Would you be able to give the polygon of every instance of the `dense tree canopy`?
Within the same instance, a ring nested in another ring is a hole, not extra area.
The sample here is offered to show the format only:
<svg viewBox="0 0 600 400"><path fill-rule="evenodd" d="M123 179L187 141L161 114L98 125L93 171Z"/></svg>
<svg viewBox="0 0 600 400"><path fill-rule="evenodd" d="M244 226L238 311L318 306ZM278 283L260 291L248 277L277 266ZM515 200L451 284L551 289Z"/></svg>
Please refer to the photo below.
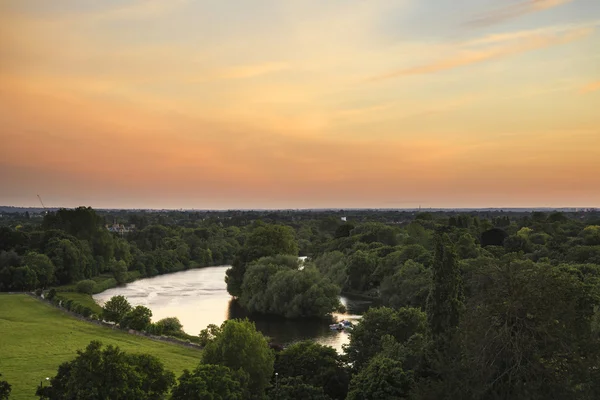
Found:
<svg viewBox="0 0 600 400"><path fill-rule="evenodd" d="M223 365L234 371L239 371L248 375L248 398L261 398L265 390L269 386L274 366L274 355L266 339L261 333L256 331L255 324L247 320L230 320L224 322L220 329L216 333L215 337L207 343L202 355L202 361L206 364Z"/></svg>
<svg viewBox="0 0 600 400"><path fill-rule="evenodd" d="M185 370L180 378L178 383L172 390L172 400L244 400L245 385L248 378L246 374L242 372L235 372L225 366L219 365L201 364L192 372Z"/></svg>
<svg viewBox="0 0 600 400"><path fill-rule="evenodd" d="M103 318L107 321L111 321L117 323L121 322L125 315L131 311L132 307L124 296L118 295L119 296L114 296L105 303L103 307Z"/></svg>
<svg viewBox="0 0 600 400"><path fill-rule="evenodd" d="M347 369L342 358L335 349L315 343L311 341L302 341L291 345L276 355L275 369L280 376L285 377L296 377L300 379L305 383L323 389L325 394L334 399L344 399L346 396L349 378Z"/></svg>
<svg viewBox="0 0 600 400"><path fill-rule="evenodd" d="M562 398L586 400L600 397L600 350L596 344L600 330L600 212L594 210L550 212L518 210L429 211L425 213L396 210L199 211L195 212L95 211L85 207L74 210L51 211L47 214L7 212L0 219L0 291L27 291L57 287L43 294L70 306L60 292L67 290L98 291L134 279L203 266L233 264L227 274L228 290L246 310L290 317L324 316L336 309L338 293L346 293L374 299L374 305L352 331L347 351L352 379L348 398L407 397L414 399L531 399ZM229 368L222 386L233 390L234 382L241 382L244 398L266 396L277 398L304 396L342 398L341 391L332 390L325 376L338 370L327 350L305 344L289 346L279 354L277 388L266 340L255 337L252 329L228 327L225 341L225 326L207 328L197 340L205 345L210 364ZM177 336L185 335L174 320L147 325L148 332ZM118 322L131 311L126 306L107 310L105 317ZM207 386L190 371L181 387ZM310 257L299 265L298 254Z"/></svg>
<svg viewBox="0 0 600 400"><path fill-rule="evenodd" d="M57 375L50 380L51 385L37 389L37 394L41 399L56 400L75 400L79 399L100 400L110 399L119 400L141 399L139 400L161 400L174 383L174 376L172 372L165 370L162 363L154 357L149 355L126 354L117 347L109 346L103 349L101 342L93 341L82 351L78 351L76 359L64 363L59 366Z"/></svg>

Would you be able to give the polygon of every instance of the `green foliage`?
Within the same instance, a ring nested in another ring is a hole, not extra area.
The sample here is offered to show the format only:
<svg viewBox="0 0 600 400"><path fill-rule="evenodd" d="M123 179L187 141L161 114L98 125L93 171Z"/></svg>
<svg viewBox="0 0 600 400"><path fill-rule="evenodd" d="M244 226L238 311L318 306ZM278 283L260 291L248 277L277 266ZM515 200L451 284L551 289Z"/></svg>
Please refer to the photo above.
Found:
<svg viewBox="0 0 600 400"><path fill-rule="evenodd" d="M227 272L226 279L228 292L233 296L240 297L242 294L242 285L244 280L244 276L248 264L263 257L282 255L298 256L298 247L293 229L287 226L279 225L268 225L262 224L253 229L248 237L231 268Z"/></svg>
<svg viewBox="0 0 600 400"><path fill-rule="evenodd" d="M132 307L124 296L119 295L113 297L107 301L103 307L103 318L107 321L111 321L117 323L119 323L128 312L131 311Z"/></svg>
<svg viewBox="0 0 600 400"><path fill-rule="evenodd" d="M344 399L347 395L349 376L342 358L335 349L330 347L321 345L312 341L303 341L292 344L276 355L275 370L282 377L296 377L306 384L322 389L328 396L334 399Z"/></svg>
<svg viewBox="0 0 600 400"><path fill-rule="evenodd" d="M383 350L383 337L388 335L394 338L397 342L402 344L408 342L414 335L421 334L425 334L427 330L427 316L423 311L413 308L403 308L396 310L385 307L371 308L363 315L360 323L353 330L350 337L350 342L345 348L346 354L356 370L364 368L371 358Z"/></svg>
<svg viewBox="0 0 600 400"><path fill-rule="evenodd" d="M72 303L77 303L85 309L89 309L91 314L102 314L102 307L99 306L90 295L74 292L59 292L56 297L64 302L70 299Z"/></svg>
<svg viewBox="0 0 600 400"><path fill-rule="evenodd" d="M182 332L183 327L181 323L178 318L174 317L167 317L156 322L155 324L157 328L161 334L169 335Z"/></svg>
<svg viewBox="0 0 600 400"><path fill-rule="evenodd" d="M365 368L352 378L347 399L350 400L356 400L379 399L384 400L405 399L409 397L409 393L413 380L411 372L403 372L401 363L395 360L383 357L375 357Z"/></svg>
<svg viewBox="0 0 600 400"><path fill-rule="evenodd" d="M127 276L127 266L124 260L116 261L116 260L111 263L111 264L110 268L114 278L116 281L118 285L124 284L126 282Z"/></svg>
<svg viewBox="0 0 600 400"><path fill-rule="evenodd" d="M383 303L393 308L410 307L425 308L427 297L431 286L432 280L431 270L427 269L421 264L420 264L409 259L395 274L384 279L380 288L380 295Z"/></svg>
<svg viewBox="0 0 600 400"><path fill-rule="evenodd" d="M58 369L58 374L50 380L51 386L38 388L37 395L50 400L83 398L92 400L115 399L126 399L157 400L163 398L175 381L173 373L165 370L163 364L155 357L144 354L128 354L109 344L105 349L101 349L102 345L99 341L92 341L84 351L78 350L76 358L72 361L61 364Z"/></svg>
<svg viewBox="0 0 600 400"><path fill-rule="evenodd" d="M248 386L249 398L261 398L269 384L273 372L274 356L265 337L257 331L254 324L247 320L233 320L225 321L216 336L206 344L202 358L203 363L208 364L223 365L235 371L241 370L248 375Z"/></svg>
<svg viewBox="0 0 600 400"><path fill-rule="evenodd" d="M600 300L598 289L598 268L565 266L557 267L519 260L503 262L499 267L484 269L478 273L486 277L478 291L468 302L466 315L461 325L465 355L465 369L470 371L472 380L469 384L473 391L484 398L523 398L534 399L557 398L593 398L595 388L588 383L595 381L594 372L600 356L597 340L597 333L593 332L591 323Z"/></svg>
<svg viewBox="0 0 600 400"><path fill-rule="evenodd" d="M180 375L184 369L193 369L200 360L201 350L151 340L140 336L131 335L118 329L113 329L79 320L37 299L27 295L16 295L0 294L0 367L4 379L12 385L11 400L28 400L34 398L34 393L42 378L54 376L59 365L74 358L77 349L85 348L91 340L99 340L106 344L118 345L124 351L135 353L147 353L155 356L165 363L167 368Z"/></svg>
<svg viewBox="0 0 600 400"><path fill-rule="evenodd" d="M144 331L151 324L152 311L146 307L138 305L130 311L126 313L123 317L120 322L120 326L123 328L132 329L139 331Z"/></svg>
<svg viewBox="0 0 600 400"><path fill-rule="evenodd" d="M96 285L95 281L91 280L82 280L77 283L76 288L79 293L90 294L90 295L94 293L95 283Z"/></svg>
<svg viewBox="0 0 600 400"><path fill-rule="evenodd" d="M291 318L302 317L323 317L338 309L341 305L339 301L340 289L322 276L316 268L308 266L300 270L298 268L298 262L296 257L266 257L259 260L249 266L245 274L242 286L242 294L239 300L241 305L251 312L281 315ZM287 259L287 265L282 263Z"/></svg>
<svg viewBox="0 0 600 400"><path fill-rule="evenodd" d="M209 324L208 326L199 333L200 343L203 346L205 346L212 341L218 336L222 334L222 327L214 324Z"/></svg>
<svg viewBox="0 0 600 400"><path fill-rule="evenodd" d="M455 250L447 234L443 233L438 233L435 237L435 249L431 290L428 296L426 305L428 322L431 333L436 340L444 336L451 335L459 322L460 314L463 308L463 290L462 279Z"/></svg>
<svg viewBox="0 0 600 400"><path fill-rule="evenodd" d="M225 366L219 365L213 365L201 364L191 373L186 369L179 379L179 383L172 390L172 400L202 400L206 399L217 400L243 400L246 390L245 385L248 377L242 372L236 372Z"/></svg>
<svg viewBox="0 0 600 400"><path fill-rule="evenodd" d="M322 388L308 384L301 379L296 377L284 377L279 379L275 388L272 388L268 395L268 399L279 400L329 400L331 398L325 394Z"/></svg>
<svg viewBox="0 0 600 400"><path fill-rule="evenodd" d="M349 257L346 269L348 277L348 288L352 290L363 291L370 287L370 278L377 268L377 259L374 254L365 252L359 250Z"/></svg>
<svg viewBox="0 0 600 400"><path fill-rule="evenodd" d="M52 289L50 289L45 297L46 298L49 300L51 300L55 297L57 292L56 291L53 287Z"/></svg>
<svg viewBox="0 0 600 400"><path fill-rule="evenodd" d="M12 389L11 385L6 381L2 380L0 380L0 400L8 400ZM1 378L2 374L0 374Z"/></svg>
<svg viewBox="0 0 600 400"><path fill-rule="evenodd" d="M54 274L55 268L51 260L47 255L38 253L34 251L30 251L23 259L24 264L30 267L35 273L40 286L44 288L53 283L55 279Z"/></svg>

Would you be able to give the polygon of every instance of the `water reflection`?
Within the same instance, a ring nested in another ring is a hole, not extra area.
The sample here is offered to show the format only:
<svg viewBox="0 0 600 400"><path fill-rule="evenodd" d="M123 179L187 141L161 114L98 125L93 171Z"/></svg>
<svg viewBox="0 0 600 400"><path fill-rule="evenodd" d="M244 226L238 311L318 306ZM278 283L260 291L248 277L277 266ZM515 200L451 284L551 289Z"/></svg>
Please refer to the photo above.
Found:
<svg viewBox="0 0 600 400"><path fill-rule="evenodd" d="M330 320L294 320L265 316L250 315L227 293L224 278L228 265L191 270L139 280L122 287L110 289L93 297L100 305L115 295L124 295L133 306L144 305L153 311L153 321L172 316L178 317L187 333L195 335L210 324L220 325L225 319L242 318L247 317L255 322L258 330L279 344L287 344L300 340L311 339L323 344L331 346L341 352L343 344L349 341L348 333L329 330ZM347 308L347 313L334 315L332 319L357 319L372 303L342 296L341 301Z"/></svg>

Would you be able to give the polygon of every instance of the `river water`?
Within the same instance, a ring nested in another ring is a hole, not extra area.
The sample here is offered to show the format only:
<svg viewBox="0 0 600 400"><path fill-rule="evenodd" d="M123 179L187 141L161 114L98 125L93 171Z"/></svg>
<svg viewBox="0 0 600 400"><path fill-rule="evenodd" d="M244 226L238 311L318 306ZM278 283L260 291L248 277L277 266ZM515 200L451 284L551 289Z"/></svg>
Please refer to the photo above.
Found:
<svg viewBox="0 0 600 400"><path fill-rule="evenodd" d="M153 314L153 322L166 317L178 317L186 333L196 335L210 324L220 325L224 320L247 317L255 322L257 329L270 338L275 343L284 345L301 340L310 339L322 344L330 346L341 352L343 344L349 343L349 333L329 330L329 325L333 321L321 320L290 320L282 318L248 315L232 298L226 290L225 272L230 266L218 266L190 270L143 279L130 283L125 286L111 289L93 296L96 302L102 304L113 296L124 295L133 306L142 305L149 308ZM331 317L335 320L357 320L370 305L368 301L353 299L342 296L341 301L347 308L346 314L335 314Z"/></svg>

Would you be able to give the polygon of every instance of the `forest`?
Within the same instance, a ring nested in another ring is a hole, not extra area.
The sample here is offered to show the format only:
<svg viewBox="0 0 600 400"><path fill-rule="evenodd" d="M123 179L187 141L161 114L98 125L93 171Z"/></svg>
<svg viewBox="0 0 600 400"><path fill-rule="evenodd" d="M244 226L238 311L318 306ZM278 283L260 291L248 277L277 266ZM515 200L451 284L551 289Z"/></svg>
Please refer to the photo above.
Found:
<svg viewBox="0 0 600 400"><path fill-rule="evenodd" d="M73 210L62 209L36 218L24 213L5 214L0 221L0 290L13 292L55 289L95 292L139 278L212 265L231 265L226 278L228 291L250 312L279 315L288 318L323 317L339 309L338 294L347 293L376 299L381 306L369 309L352 332L344 354L316 343L299 342L282 349L273 348L249 321L229 321L201 332L203 359L194 371L186 371L177 379L164 369L158 360L128 355L115 348L93 342L70 363L62 364L48 389L39 393L40 398L68 398L90 379L86 357L107 366L93 371L114 370L113 362L124 372L111 393L91 394L89 398L113 398L234 399L238 398L319 399L600 399L600 347L600 212L567 212L442 211L430 212L383 210L182 212L104 211L81 207ZM116 223L131 227L127 233L111 233L106 227ZM309 257L302 264L297 256Z"/></svg>

